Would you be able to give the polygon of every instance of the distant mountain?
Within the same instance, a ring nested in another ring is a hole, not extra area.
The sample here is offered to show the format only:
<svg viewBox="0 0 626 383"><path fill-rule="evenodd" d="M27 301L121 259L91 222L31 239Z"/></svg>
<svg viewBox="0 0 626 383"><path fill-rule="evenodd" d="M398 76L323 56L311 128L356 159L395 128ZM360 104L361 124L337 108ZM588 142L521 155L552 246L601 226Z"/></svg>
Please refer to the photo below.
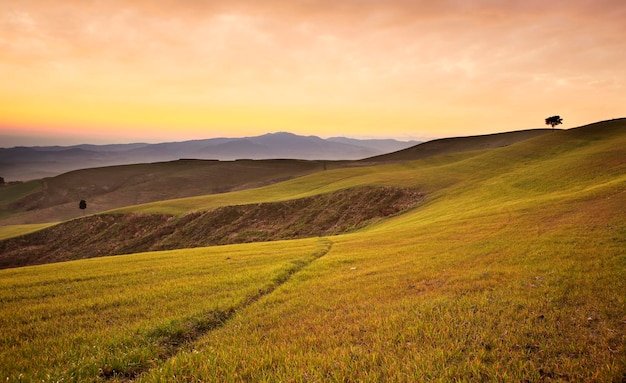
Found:
<svg viewBox="0 0 626 383"><path fill-rule="evenodd" d="M326 139L329 141L341 143L366 147L377 150L381 150L386 153L393 152L417 145L421 143L421 141L399 141L392 139L362 139L364 140L341 137L333 137Z"/></svg>
<svg viewBox="0 0 626 383"><path fill-rule="evenodd" d="M104 145L82 144L69 147L74 148L90 151L103 152L107 152L126 151L131 149L138 148L146 146L151 144L143 143L134 143L130 144L112 144ZM68 147L62 146L47 146L45 147L37 146L31 148L41 151L63 151L68 149Z"/></svg>
<svg viewBox="0 0 626 383"><path fill-rule="evenodd" d="M57 175L73 170L105 166L170 161L182 158L230 160L243 159L269 159L284 158L310 160L356 160L383 154L407 148L418 143L414 141L406 142L394 140L361 140L339 137L325 139L315 136L301 136L285 132L277 132L254 137L236 138L221 138L152 144L142 143L103 145L91 145L87 144L70 146L30 147L0 148L0 175L8 181L37 179Z"/></svg>

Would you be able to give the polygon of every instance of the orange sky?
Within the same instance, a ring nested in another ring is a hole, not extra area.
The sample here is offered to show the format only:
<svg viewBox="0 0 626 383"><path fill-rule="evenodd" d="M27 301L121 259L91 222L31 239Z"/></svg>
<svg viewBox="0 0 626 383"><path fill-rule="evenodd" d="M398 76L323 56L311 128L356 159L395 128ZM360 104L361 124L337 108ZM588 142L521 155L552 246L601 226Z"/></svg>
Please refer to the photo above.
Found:
<svg viewBox="0 0 626 383"><path fill-rule="evenodd" d="M223 0L206 1L148 0L13 0L0 2L0 141L0 148L20 144L16 136L28 136L28 144L92 142L165 141L222 136L247 136L279 131L326 136L418 138L478 134L541 127L546 116L561 114L566 128L626 115L626 3L622 0L534 0L512 1L474 0L421 1L397 0Z"/></svg>

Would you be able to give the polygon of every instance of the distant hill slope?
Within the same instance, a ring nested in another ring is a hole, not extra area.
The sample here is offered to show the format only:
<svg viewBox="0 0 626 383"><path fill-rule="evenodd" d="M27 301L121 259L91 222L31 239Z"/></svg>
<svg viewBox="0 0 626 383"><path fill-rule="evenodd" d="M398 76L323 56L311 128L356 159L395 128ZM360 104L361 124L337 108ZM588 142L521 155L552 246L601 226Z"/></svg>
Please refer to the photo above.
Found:
<svg viewBox="0 0 626 383"><path fill-rule="evenodd" d="M470 151L497 148L506 146L529 139L546 134L554 133L559 130L549 129L533 129L531 130L526 130L475 136L446 138L429 141L401 150L364 159L360 162L374 163L381 162L396 162L420 159L442 155Z"/></svg>
<svg viewBox="0 0 626 383"><path fill-rule="evenodd" d="M324 165L320 162L293 160L251 160L229 161L180 160L170 162L127 165L86 169L69 172L58 176L28 183L0 188L0 225L37 223L61 221L81 216L83 212L78 209L78 202L84 198L87 202L86 214L91 214L119 207L163 200L224 192L261 186L322 170Z"/></svg>
<svg viewBox="0 0 626 383"><path fill-rule="evenodd" d="M127 164L172 161L183 158L231 160L240 159L275 159L279 158L321 160L354 160L398 150L414 145L414 142L405 142L393 140L362 140L342 138L324 139L314 136L302 136L283 132L252 137L238 138L221 138L152 144L141 143L109 145L79 145L67 147L30 147L0 148L0 175L8 181L37 179L56 175L73 170L97 167Z"/></svg>

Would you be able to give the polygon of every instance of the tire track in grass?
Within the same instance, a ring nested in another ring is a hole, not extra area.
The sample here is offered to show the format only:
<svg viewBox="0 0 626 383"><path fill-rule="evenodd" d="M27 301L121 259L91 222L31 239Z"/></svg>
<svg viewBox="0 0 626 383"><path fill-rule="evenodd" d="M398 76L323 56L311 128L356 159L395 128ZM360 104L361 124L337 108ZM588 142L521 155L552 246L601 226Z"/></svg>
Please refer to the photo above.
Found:
<svg viewBox="0 0 626 383"><path fill-rule="evenodd" d="M179 320L175 320L154 329L147 333L146 338L159 347L158 363L162 363L184 349L191 348L196 341L210 332L224 326L240 311L247 308L262 298L270 294L290 280L292 276L318 259L329 253L334 243L329 238L319 238L319 248L308 261L298 260L292 262L292 266L272 279L269 285L248 296L240 303L225 310L211 310ZM156 367L153 362L149 365L145 363L133 363L123 360L115 364L109 364L99 369L99 378L119 382L132 381Z"/></svg>

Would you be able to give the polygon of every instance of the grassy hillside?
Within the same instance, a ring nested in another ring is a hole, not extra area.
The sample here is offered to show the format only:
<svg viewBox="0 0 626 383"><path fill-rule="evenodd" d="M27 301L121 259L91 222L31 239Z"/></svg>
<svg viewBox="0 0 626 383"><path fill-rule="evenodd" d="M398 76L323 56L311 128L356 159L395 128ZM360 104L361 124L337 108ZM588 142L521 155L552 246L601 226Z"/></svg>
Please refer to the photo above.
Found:
<svg viewBox="0 0 626 383"><path fill-rule="evenodd" d="M78 217L84 213L78 208L78 202L84 198L88 203L86 213L92 214L120 207L167 199L209 194L256 187L281 181L322 170L324 166L322 162L293 160L251 160L229 161L181 160L169 162L105 167L73 171L54 177L0 189L0 225L30 224L61 221Z"/></svg>
<svg viewBox="0 0 626 383"><path fill-rule="evenodd" d="M338 192L281 202L227 206L208 211L189 213L179 217L163 214L100 214L57 224L47 228L35 225L7 227L8 234L16 234L36 226L40 230L0 241L0 269L112 255L240 243L268 241L333 235L357 230L374 221L398 214L422 202L424 196L410 189L362 187Z"/></svg>
<svg viewBox="0 0 626 383"><path fill-rule="evenodd" d="M1 220L15 213L14 204L18 201L40 190L41 190L41 181L32 181L24 183L0 187L0 220Z"/></svg>
<svg viewBox="0 0 626 383"><path fill-rule="evenodd" d="M84 213L76 208L80 199L86 199L88 203L87 213L92 214L116 208L155 201L226 192L257 187L328 169L405 161L505 146L554 131L543 129L531 130L479 136L452 138L432 141L401 151L360 161L249 160L227 161L184 160L168 162L104 167L74 171L58 176L0 189L0 225L16 225L55 222L79 217Z"/></svg>
<svg viewBox="0 0 626 383"><path fill-rule="evenodd" d="M485 135L439 139L421 143L412 147L394 152L365 159L358 161L364 163L379 163L408 161L455 153L496 148L507 146L532 138L546 134L553 133L553 129L532 129L526 130L500 133Z"/></svg>
<svg viewBox="0 0 626 383"><path fill-rule="evenodd" d="M372 224L359 232L321 238L216 247L111 257L0 271L0 324L5 331L0 336L0 374L13 379L100 381L212 381L219 382L268 381L409 381L622 382L626 377L626 139L626 120L616 120L565 131L557 131L502 148L459 153L386 166L332 170L253 190L140 205L123 211L177 213L242 203L280 201L365 185L383 185L416 188L425 194L426 201L405 214Z"/></svg>
<svg viewBox="0 0 626 383"><path fill-rule="evenodd" d="M45 223L43 224L17 225L13 225L3 226L0 230L0 241L11 238L19 237L25 235L42 230L51 226L55 225L55 223Z"/></svg>
<svg viewBox="0 0 626 383"><path fill-rule="evenodd" d="M132 376L156 365L158 361L174 354L186 342L194 340L204 332L223 325L225 321L286 282L291 275L328 251L328 243L315 239L290 243L273 243L199 250L176 251L104 258L94 262L68 262L40 268L22 268L3 272L0 281L1 322L3 330L0 340L0 373L10 381L16 379L54 381L73 378L88 381L111 378L118 370Z"/></svg>
<svg viewBox="0 0 626 383"><path fill-rule="evenodd" d="M142 212L180 214L196 210L205 210L226 205L287 200L364 185L383 185L414 188L423 192L428 200L436 201L445 197L447 207L454 204L481 209L496 205L497 199L513 203L532 198L559 198L558 190L566 194L576 187L596 187L606 181L619 182L619 176L623 174L624 150L624 120L617 120L565 131L556 130L509 146L493 149L465 151L425 158L420 160L380 166L341 169L313 174L270 186L224 194L163 201L118 209L113 212ZM459 213L450 208L453 214Z"/></svg>

